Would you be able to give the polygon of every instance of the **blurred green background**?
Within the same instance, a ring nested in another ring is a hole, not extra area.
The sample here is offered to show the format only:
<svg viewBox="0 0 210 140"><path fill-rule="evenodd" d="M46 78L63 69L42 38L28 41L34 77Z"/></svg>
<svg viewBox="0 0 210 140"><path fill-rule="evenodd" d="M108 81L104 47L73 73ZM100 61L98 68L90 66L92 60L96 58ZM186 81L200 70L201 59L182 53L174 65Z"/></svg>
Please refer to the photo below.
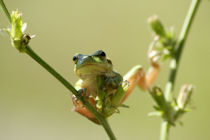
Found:
<svg viewBox="0 0 210 140"><path fill-rule="evenodd" d="M119 73L124 74L133 66L137 64L142 64L146 70L148 66L147 52L148 46L152 39L151 32L147 24L147 18L157 13L166 27L174 26L178 35L180 30L191 0L172 0L100 0L63 0L58 1L52 0L4 0L10 11L18 8L23 14L23 20L28 23L28 32L37 36L30 43L32 48L59 72L73 84L78 78L74 75L72 58L75 53L91 53L99 49L103 49L111 59L115 68ZM86 139L103 140L107 140L108 138L103 128L96 125L76 113L71 111L72 107L72 103L69 91L62 86L59 82L28 56L20 53L11 46L9 38L6 34L1 33L0 38L0 140L68 140L72 139L79 140ZM170 136L171 140L210 140L210 112L208 107L210 106L209 82L210 62L210 1L203 0L201 4L188 38L181 62L176 85L175 94L176 96L182 84L187 83L192 83L196 87L191 105L194 109L192 112L188 113L181 119L184 123L184 127L179 125L171 129ZM128 109L121 108L120 114L113 115L109 120L113 130L118 139L123 140L159 140L160 118L146 116L149 112L153 111L153 101L147 92L143 92L136 88L133 93L125 103L131 107ZM155 84L160 85L163 89L168 76L168 61L162 66L162 70ZM0 14L0 28L8 27L8 23L1 9Z"/></svg>

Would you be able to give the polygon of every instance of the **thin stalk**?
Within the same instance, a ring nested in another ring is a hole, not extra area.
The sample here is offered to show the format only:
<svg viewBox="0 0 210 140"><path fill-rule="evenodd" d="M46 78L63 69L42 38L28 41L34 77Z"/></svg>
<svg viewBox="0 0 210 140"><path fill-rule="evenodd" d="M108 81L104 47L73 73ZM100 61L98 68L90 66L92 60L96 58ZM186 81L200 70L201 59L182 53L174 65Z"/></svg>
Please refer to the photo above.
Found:
<svg viewBox="0 0 210 140"><path fill-rule="evenodd" d="M176 50L175 54L171 60L170 65L170 70L169 77L168 81L166 85L165 92L166 99L169 103L170 102L172 98L172 94L175 84L175 82L179 65L182 52L184 48L184 45L186 41L188 35L194 18L199 6L199 2L200 4L201 0L192 0L192 2L190 6L189 10L185 19L181 32L179 36L178 42L176 46ZM161 127L161 131L160 140L168 140L169 131L170 129L170 125L167 121L163 121Z"/></svg>
<svg viewBox="0 0 210 140"><path fill-rule="evenodd" d="M78 94L77 90L64 78L56 71L47 63L33 51L30 47L31 46L26 46L25 51L26 55L27 54L44 68L51 74L59 81L70 91L79 99L80 99L87 109L89 109L91 113L95 116L100 123L102 125L110 139L111 140L116 140L116 138L109 125L107 121L92 105L88 102L81 98L80 97ZM3 0L0 0L0 4L9 21L10 24L11 22L11 17L5 4L4 4Z"/></svg>
<svg viewBox="0 0 210 140"><path fill-rule="evenodd" d="M168 140L168 135L169 137L168 133L169 135L170 125L167 121L163 120L161 126L161 140Z"/></svg>
<svg viewBox="0 0 210 140"><path fill-rule="evenodd" d="M79 98L79 96L77 90L65 79L58 73L48 64L33 51L30 47L31 46L27 46L25 49L26 54L27 54L32 58L43 67L50 73L59 81L68 89L77 97Z"/></svg>
<svg viewBox="0 0 210 140"><path fill-rule="evenodd" d="M6 9L6 5L5 5L3 0L0 0L0 4L6 16L9 21L10 24L11 22L11 17L9 12L7 8Z"/></svg>

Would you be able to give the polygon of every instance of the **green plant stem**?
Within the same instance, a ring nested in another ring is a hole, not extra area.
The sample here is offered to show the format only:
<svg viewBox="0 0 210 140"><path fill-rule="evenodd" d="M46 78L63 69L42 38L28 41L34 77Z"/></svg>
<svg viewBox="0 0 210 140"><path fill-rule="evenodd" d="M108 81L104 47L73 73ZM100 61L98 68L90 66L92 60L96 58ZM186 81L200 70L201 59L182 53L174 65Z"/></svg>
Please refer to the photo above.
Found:
<svg viewBox="0 0 210 140"><path fill-rule="evenodd" d="M31 57L38 63L43 67L50 73L59 81L68 89L77 97L79 98L79 96L76 89L65 79L58 73L49 65L41 58L29 47L31 46L27 46L25 49L26 54L27 54Z"/></svg>
<svg viewBox="0 0 210 140"><path fill-rule="evenodd" d="M109 125L107 121L92 105L79 96L77 90L64 78L58 73L48 64L40 57L29 47L31 46L26 46L25 51L25 53L29 55L32 58L44 68L50 73L59 81L70 91L79 99L80 99L85 106L97 119L103 127L108 135L110 139L111 140L116 140L116 138ZM11 22L11 17L6 6L3 1L4 0L0 0L0 4L9 21L10 24Z"/></svg>
<svg viewBox="0 0 210 140"><path fill-rule="evenodd" d="M10 14L8 10L5 5L3 0L0 0L0 4L6 16L9 21L9 23L11 23L11 19Z"/></svg>
<svg viewBox="0 0 210 140"><path fill-rule="evenodd" d="M167 121L163 120L161 126L161 140L168 140L168 135L169 137L168 133L169 135L170 125Z"/></svg>
<svg viewBox="0 0 210 140"><path fill-rule="evenodd" d="M169 103L172 99L172 94L175 84L176 77L179 65L182 52L184 48L184 45L185 43L190 30L190 28L192 24L193 20L198 9L199 4L201 0L192 0L192 2L190 6L189 10L186 17L180 34L179 37L178 41L175 48L176 49L175 54L171 60L170 65L170 70L169 77L168 81L166 85L165 92L166 99ZM160 140L168 140L169 130L170 130L170 126L169 122L165 121L163 121L161 127L161 131Z"/></svg>

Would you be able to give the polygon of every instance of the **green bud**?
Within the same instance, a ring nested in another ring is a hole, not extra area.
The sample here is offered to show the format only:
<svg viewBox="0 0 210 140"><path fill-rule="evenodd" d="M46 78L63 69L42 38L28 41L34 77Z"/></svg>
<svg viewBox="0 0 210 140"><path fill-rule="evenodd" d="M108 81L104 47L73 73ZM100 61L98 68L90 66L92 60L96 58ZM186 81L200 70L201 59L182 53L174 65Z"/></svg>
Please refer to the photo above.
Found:
<svg viewBox="0 0 210 140"><path fill-rule="evenodd" d="M190 101L193 90L193 86L191 85L183 85L180 91L180 93L177 100L177 103L179 107L180 108L184 110L186 106L187 106Z"/></svg>
<svg viewBox="0 0 210 140"><path fill-rule="evenodd" d="M160 109L162 110L166 110L164 109L167 108L167 101L165 99L164 95L162 91L159 87L155 87L150 91L149 91L155 101Z"/></svg>
<svg viewBox="0 0 210 140"><path fill-rule="evenodd" d="M34 37L31 36L26 34L24 34L24 32L26 28L26 24L23 24L22 19L22 14L17 11L12 11L11 18L11 28L7 29L8 34L9 33L11 40L12 45L21 52L24 52L25 48L28 44L30 39Z"/></svg>
<svg viewBox="0 0 210 140"><path fill-rule="evenodd" d="M16 39L21 39L23 35L22 32L22 17L21 19L22 14L17 11L13 11L11 15L11 31L10 33L12 38L18 40Z"/></svg>
<svg viewBox="0 0 210 140"><path fill-rule="evenodd" d="M148 23L149 23L152 29L158 36L162 37L166 37L166 32L163 25L162 24L156 15L153 16L148 19Z"/></svg>

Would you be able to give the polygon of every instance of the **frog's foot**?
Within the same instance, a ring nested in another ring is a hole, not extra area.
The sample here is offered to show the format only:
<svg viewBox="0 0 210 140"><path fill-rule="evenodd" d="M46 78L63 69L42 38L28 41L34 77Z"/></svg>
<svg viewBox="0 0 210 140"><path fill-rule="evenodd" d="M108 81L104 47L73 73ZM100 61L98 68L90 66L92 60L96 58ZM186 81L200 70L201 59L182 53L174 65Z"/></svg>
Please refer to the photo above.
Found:
<svg viewBox="0 0 210 140"><path fill-rule="evenodd" d="M95 117L83 104L75 95L72 95L72 99L74 107L72 110L79 113L80 114L84 116L90 120L97 124L99 124L98 120ZM82 96L80 97L88 101L96 108L96 104L95 100L91 97L85 96L87 94L83 91L85 91L84 89L80 89L79 91L78 89L78 93Z"/></svg>

